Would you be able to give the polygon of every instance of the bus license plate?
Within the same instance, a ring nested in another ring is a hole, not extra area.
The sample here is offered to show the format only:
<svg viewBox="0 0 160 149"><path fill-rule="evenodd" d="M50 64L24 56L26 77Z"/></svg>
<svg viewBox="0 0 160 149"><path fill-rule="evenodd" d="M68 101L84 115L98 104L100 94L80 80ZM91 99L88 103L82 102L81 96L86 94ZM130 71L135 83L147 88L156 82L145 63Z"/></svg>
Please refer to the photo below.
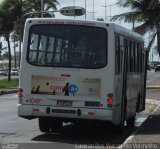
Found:
<svg viewBox="0 0 160 149"><path fill-rule="evenodd" d="M57 106L72 106L72 101L59 100L57 100Z"/></svg>

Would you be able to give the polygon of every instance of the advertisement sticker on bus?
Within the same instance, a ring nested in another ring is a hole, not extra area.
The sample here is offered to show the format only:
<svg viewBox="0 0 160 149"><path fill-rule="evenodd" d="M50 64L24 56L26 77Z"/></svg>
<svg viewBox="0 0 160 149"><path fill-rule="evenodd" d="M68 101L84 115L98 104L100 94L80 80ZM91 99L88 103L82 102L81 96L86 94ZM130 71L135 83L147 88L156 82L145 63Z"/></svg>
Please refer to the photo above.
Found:
<svg viewBox="0 0 160 149"><path fill-rule="evenodd" d="M31 93L34 94L43 94L50 95L69 96L87 96L96 97L100 97L101 80L98 78L78 78L71 77L69 78L61 76L59 77L38 76L37 76L33 75L32 78L32 87Z"/></svg>

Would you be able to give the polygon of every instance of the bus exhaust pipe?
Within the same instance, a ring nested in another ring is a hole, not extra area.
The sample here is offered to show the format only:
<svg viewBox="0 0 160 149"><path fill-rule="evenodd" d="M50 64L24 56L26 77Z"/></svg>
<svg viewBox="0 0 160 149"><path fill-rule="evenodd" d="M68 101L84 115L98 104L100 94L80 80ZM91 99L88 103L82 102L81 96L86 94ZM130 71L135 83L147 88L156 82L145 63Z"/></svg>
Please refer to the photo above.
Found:
<svg viewBox="0 0 160 149"><path fill-rule="evenodd" d="M49 107L46 108L46 113L49 114L50 114L50 110L51 111Z"/></svg>
<svg viewBox="0 0 160 149"><path fill-rule="evenodd" d="M77 111L77 115L80 116L81 116L81 110L79 108Z"/></svg>

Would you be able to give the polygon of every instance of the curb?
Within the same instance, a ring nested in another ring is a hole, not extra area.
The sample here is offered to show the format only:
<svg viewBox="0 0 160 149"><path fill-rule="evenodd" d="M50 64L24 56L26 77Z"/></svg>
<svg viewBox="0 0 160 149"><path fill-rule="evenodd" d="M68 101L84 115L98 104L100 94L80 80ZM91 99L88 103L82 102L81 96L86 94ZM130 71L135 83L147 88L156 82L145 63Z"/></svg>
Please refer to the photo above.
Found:
<svg viewBox="0 0 160 149"><path fill-rule="evenodd" d="M146 102L147 104L158 105L160 104L160 101L151 99L146 99Z"/></svg>
<svg viewBox="0 0 160 149"><path fill-rule="evenodd" d="M116 148L117 149L123 149L124 148L125 149L126 148L126 144L137 135L139 131L143 126L143 124L135 130L121 145ZM155 100L151 99L146 99L146 103L151 104L152 104L156 105L156 109L155 107L154 111L152 111L150 115L148 117L143 123L145 123L150 119L148 119L152 114L153 116L153 114L160 106L160 101ZM135 143L137 142L132 142Z"/></svg>
<svg viewBox="0 0 160 149"><path fill-rule="evenodd" d="M160 89L160 86L158 85L149 85L151 86L146 86L146 89Z"/></svg>
<svg viewBox="0 0 160 149"><path fill-rule="evenodd" d="M18 91L18 89L15 89L11 90L0 90L0 95L10 94L15 93L19 92Z"/></svg>

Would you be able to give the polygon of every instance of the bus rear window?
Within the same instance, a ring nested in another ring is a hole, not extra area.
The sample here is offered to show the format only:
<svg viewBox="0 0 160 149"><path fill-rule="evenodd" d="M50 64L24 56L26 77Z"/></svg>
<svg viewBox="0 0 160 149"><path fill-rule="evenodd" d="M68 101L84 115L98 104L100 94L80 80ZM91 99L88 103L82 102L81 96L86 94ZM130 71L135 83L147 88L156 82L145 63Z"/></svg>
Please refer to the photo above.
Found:
<svg viewBox="0 0 160 149"><path fill-rule="evenodd" d="M93 69L97 68L101 68L105 66L107 62L107 32L104 28L92 27L81 26L65 25L35 25L30 28L29 37L28 49L27 56L27 60L30 64L38 66L54 67L79 68L89 68Z"/></svg>

